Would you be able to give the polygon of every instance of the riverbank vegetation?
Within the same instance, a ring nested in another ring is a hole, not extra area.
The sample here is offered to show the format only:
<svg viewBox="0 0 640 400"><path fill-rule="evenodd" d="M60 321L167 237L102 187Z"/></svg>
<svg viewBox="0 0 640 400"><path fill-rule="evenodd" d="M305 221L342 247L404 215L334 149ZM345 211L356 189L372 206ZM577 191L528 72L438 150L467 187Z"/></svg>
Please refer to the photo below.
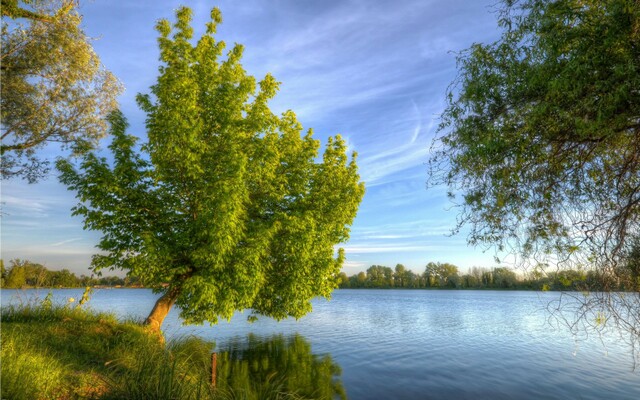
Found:
<svg viewBox="0 0 640 400"><path fill-rule="evenodd" d="M418 289L492 289L574 291L598 290L601 279L595 271L573 270L566 270L546 271L539 269L533 271L525 276L516 274L513 270L505 267L496 267L492 268L476 267L469 269L466 273L462 273L458 267L449 263L431 262L426 265L424 272L416 273L401 264L397 264L395 269L386 266L374 265L370 267L365 271L348 277L344 272L340 274L339 288L395 288ZM635 286L626 286L625 281L621 281L616 289L623 291L632 291L637 290Z"/></svg>
<svg viewBox="0 0 640 400"><path fill-rule="evenodd" d="M41 264L25 260L15 259L10 261L8 267L5 268L4 261L0 259L0 287L8 289L41 288L69 288L92 287L142 287L140 280L134 277L100 276L99 277L82 275L79 277L67 269L57 270L50 270Z"/></svg>
<svg viewBox="0 0 640 400"><path fill-rule="evenodd" d="M565 270L546 272L540 269L525 276L517 274L511 269L504 267L473 267L464 273L455 265L449 263L429 262L422 273L417 273L398 263L394 269L386 266L373 265L364 272L348 276L343 272L339 274L339 288L392 288L417 289L491 289L568 291L594 289L599 282L593 271L573 270ZM5 269L4 264L0 259L1 272L1 287L11 289L38 288L122 287L137 288L145 287L138 278L128 276L123 278L115 276L97 277L81 275L79 277L66 269L58 271L50 270L40 264L25 260L10 260L9 267ZM620 290L635 290L622 283L618 286Z"/></svg>
<svg viewBox="0 0 640 400"><path fill-rule="evenodd" d="M311 353L311 346L305 339L297 336L286 338L279 336L262 341L256 338L249 338L250 345L245 351L236 343L232 352L222 351L217 355L215 387L211 382L213 343L194 337L186 337L168 341L166 344L137 321L120 322L113 315L93 312L69 303L65 305L53 304L48 297L42 302L2 308L1 365L1 398L18 400L57 399L220 399L324 399L345 398L344 390L339 379L340 369L328 355L320 357Z"/></svg>
<svg viewBox="0 0 640 400"><path fill-rule="evenodd" d="M158 339L147 334L139 323L130 322L120 323L111 315L94 313L69 305L52 305L47 299L40 305L24 305L19 308L2 307L2 397L16 399L57 399L92 398L96 399L137 398L135 394L148 390L149 398L161 398L160 394L184 394L191 389L186 382L192 382L202 390L206 388L204 374L200 372L204 342L190 340L168 343L166 349ZM149 369L155 364L155 372Z"/></svg>

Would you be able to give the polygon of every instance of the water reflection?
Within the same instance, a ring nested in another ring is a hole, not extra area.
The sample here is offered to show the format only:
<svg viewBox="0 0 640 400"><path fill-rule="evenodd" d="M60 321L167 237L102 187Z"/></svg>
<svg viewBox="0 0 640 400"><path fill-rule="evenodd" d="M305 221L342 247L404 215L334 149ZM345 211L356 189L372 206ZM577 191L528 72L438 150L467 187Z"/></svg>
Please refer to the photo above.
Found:
<svg viewBox="0 0 640 400"><path fill-rule="evenodd" d="M328 355L316 355L312 353L310 342L300 335L290 336L277 335L266 338L250 334L246 339L236 337L218 348L217 386L221 389L235 394L244 399L255 399L278 398L283 394L293 394L297 398L330 399L346 399L346 393L341 380L341 367Z"/></svg>

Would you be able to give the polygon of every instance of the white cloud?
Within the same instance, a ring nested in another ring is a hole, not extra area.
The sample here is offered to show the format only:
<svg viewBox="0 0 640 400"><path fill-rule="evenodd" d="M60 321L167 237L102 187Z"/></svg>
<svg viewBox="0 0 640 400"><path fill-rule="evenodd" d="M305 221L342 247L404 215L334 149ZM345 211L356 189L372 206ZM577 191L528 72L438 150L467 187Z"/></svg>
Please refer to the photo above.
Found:
<svg viewBox="0 0 640 400"><path fill-rule="evenodd" d="M343 247L347 254L355 253L359 254L378 253L398 253L420 251L424 251L429 249L429 246L411 245L398 246L394 245L349 245Z"/></svg>
<svg viewBox="0 0 640 400"><path fill-rule="evenodd" d="M350 269L360 269L364 268L368 266L368 262L364 261L352 261L348 260L343 263L343 268Z"/></svg>
<svg viewBox="0 0 640 400"><path fill-rule="evenodd" d="M46 201L48 200L26 197L19 197L12 195L2 195L3 208L3 212L9 215L14 214L35 216L36 215L45 215L51 208L51 201Z"/></svg>
<svg viewBox="0 0 640 400"><path fill-rule="evenodd" d="M376 239L380 240L391 239L401 239L411 237L410 235L390 235L380 234L378 235L372 235L364 236L365 239Z"/></svg>
<svg viewBox="0 0 640 400"><path fill-rule="evenodd" d="M70 238L72 239L68 239L54 243L47 245L50 247L58 247L71 243L77 242L83 240L83 238Z"/></svg>

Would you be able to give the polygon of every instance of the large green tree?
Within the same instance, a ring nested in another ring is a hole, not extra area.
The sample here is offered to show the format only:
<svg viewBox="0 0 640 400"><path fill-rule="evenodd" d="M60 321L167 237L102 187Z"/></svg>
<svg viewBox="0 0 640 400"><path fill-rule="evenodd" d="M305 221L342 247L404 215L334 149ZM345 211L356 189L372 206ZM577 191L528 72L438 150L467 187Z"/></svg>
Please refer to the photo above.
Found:
<svg viewBox="0 0 640 400"><path fill-rule="evenodd" d="M453 84L431 160L431 184L447 185L460 210L458 227L469 227L469 243L493 246L500 251L514 251L524 262L542 265L583 267L596 270L604 291L618 288L623 275L617 273L629 253L630 239L640 231L640 2L633 0L505 0L499 23L503 31L501 38L493 44L475 44L458 57L459 76ZM620 296L611 292L596 302L591 298L577 312L578 316L589 315L586 310L603 309L635 335L640 336L640 299L638 295Z"/></svg>
<svg viewBox="0 0 640 400"><path fill-rule="evenodd" d="M106 115L117 107L116 100L121 91L121 86L111 73L103 67L88 38L80 26L82 19L75 0L34 0L28 1L2 0L1 79L0 115L1 119L0 172L1 178L22 177L34 183L48 171L48 161L37 153L48 144L58 143L76 153L84 152L94 146L107 132Z"/></svg>
<svg viewBox="0 0 640 400"><path fill-rule="evenodd" d="M319 143L309 130L305 135L293 112L288 111L279 116L272 113L266 104L277 92L278 84L270 74L257 83L239 64L244 48L237 44L222 58L225 44L213 38L222 16L214 9L204 35L193 46L190 9L179 8L173 27L166 19L158 22L161 67L159 77L150 94L138 96L139 104L146 113L148 141L138 154L135 147L135 138L125 133L126 121L120 113L111 114L113 165L93 153L88 153L78 170L68 161L60 161L61 181L77 192L80 202L73 213L84 217L85 227L104 232L98 247L104 252L93 257L93 269L120 268L136 276L162 294L146 322L157 330L174 303L180 307L182 317L186 323L216 322L219 317L230 318L236 310L252 309L253 313L281 319L289 316L300 317L311 310L310 298L328 296L335 287L343 260L343 251L334 249L336 244L346 241L364 191L358 177L355 155L349 160L345 143L339 136L329 139L321 159L318 154Z"/></svg>

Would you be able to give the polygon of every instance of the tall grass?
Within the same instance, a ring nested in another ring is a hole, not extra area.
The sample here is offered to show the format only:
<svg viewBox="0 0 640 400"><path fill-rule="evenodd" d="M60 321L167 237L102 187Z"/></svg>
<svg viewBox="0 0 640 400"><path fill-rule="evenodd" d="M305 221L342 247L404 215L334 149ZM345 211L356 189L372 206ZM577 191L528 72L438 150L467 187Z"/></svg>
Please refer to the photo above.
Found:
<svg viewBox="0 0 640 400"><path fill-rule="evenodd" d="M210 375L209 359L214 344L195 338L185 338L165 344L157 335L148 333L138 322L130 321L121 323L112 314L98 313L69 304L53 304L46 299L42 303L26 302L18 306L3 307L1 313L2 322L1 353L1 397L11 399L186 399L219 399L207 380Z"/></svg>
<svg viewBox="0 0 640 400"><path fill-rule="evenodd" d="M208 399L217 399L221 398L210 385L210 367L208 363L213 345L200 339L190 337L171 341L165 346L158 346L157 338L148 335L146 343L140 343L127 354L111 363L108 383L110 390L102 399L128 399L132 400L153 399L183 399L187 400Z"/></svg>
<svg viewBox="0 0 640 400"><path fill-rule="evenodd" d="M0 384L2 398L20 400L46 399L58 397L64 395L64 390L61 390L65 366L49 356L48 352L37 351L37 344L31 342L31 338L21 340L19 331L12 335L2 334L1 355L1 380Z"/></svg>
<svg viewBox="0 0 640 400"><path fill-rule="evenodd" d="M51 304L50 297L40 302L26 302L18 306L3 307L1 311L1 374L0 398L20 400L58 399L63 400L79 399L184 400L221 400L232 399L253 400L308 399L317 397L300 394L288 384L286 375L274 374L261 378L248 379L248 375L236 368L227 369L215 388L210 384L211 370L211 354L214 344L195 337L184 337L164 343L157 335L149 333L136 321L119 322L112 314L98 313L70 304Z"/></svg>

